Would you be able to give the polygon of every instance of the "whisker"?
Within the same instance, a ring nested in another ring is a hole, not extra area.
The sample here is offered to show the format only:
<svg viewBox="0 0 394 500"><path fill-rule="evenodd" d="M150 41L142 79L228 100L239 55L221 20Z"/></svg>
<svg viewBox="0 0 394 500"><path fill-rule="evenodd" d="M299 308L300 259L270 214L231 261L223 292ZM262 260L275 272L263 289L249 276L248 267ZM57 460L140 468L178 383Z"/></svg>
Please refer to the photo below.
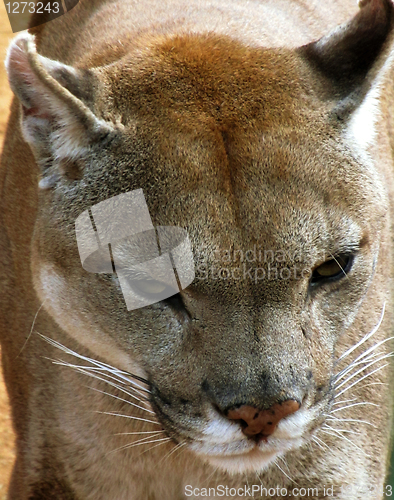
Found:
<svg viewBox="0 0 394 500"><path fill-rule="evenodd" d="M344 440L348 442L354 446L354 447L360 451L366 456L370 458L371 458L363 449L359 447L349 439L345 436L343 436L340 432L333 429L331 430L334 432L331 432L327 430L324 428L323 429L322 427L321 432L332 435L332 436L337 437L339 436L340 437Z"/></svg>
<svg viewBox="0 0 394 500"><path fill-rule="evenodd" d="M146 450L139 455L137 456L140 456L152 450L153 449L166 443L167 442L161 442L153 446L147 450ZM170 440L172 439L168 438L169 441L172 441Z"/></svg>
<svg viewBox="0 0 394 500"><path fill-rule="evenodd" d="M360 433L352 430L342 429L336 429L332 427L327 424L325 424L324 428L330 429L334 431L340 432L344 432L349 433L356 435L360 435Z"/></svg>
<svg viewBox="0 0 394 500"><path fill-rule="evenodd" d="M332 258L337 264L340 268L343 273L347 279L349 279L347 274L341 265L338 261L333 254L332 255L330 251L329 253Z"/></svg>
<svg viewBox="0 0 394 500"><path fill-rule="evenodd" d="M314 443L316 444L323 450L325 450L325 448L317 441L313 438L312 437L312 441L316 442Z"/></svg>
<svg viewBox="0 0 394 500"><path fill-rule="evenodd" d="M179 447L177 451L177 458L179 458L182 453L184 453L187 449L186 444L187 446L186 440L183 444L183 446ZM210 477L209 475L208 477Z"/></svg>
<svg viewBox="0 0 394 500"><path fill-rule="evenodd" d="M258 479L262 487L263 485L263 483L258 473L256 471L256 474L255 472L256 476Z"/></svg>
<svg viewBox="0 0 394 500"><path fill-rule="evenodd" d="M138 446L156 443L159 442L163 442L162 444L164 444L164 442L169 442L171 441L171 438L167 437L163 438L157 439L154 440L136 443L131 443L128 447L126 444L126 449L129 449Z"/></svg>
<svg viewBox="0 0 394 500"><path fill-rule="evenodd" d="M372 346L363 353L357 358L356 358L355 362L363 358L371 352L372 352L386 343L393 340L394 339L394 335L390 337L385 339L379 342Z"/></svg>
<svg viewBox="0 0 394 500"><path fill-rule="evenodd" d="M281 461L286 467L290 474L290 470L287 462L284 457L280 456L278 456L277 459L281 460Z"/></svg>
<svg viewBox="0 0 394 500"><path fill-rule="evenodd" d="M144 438L144 440L141 440L135 443L131 443L123 446L114 450L108 451L106 455L114 453L121 450L130 449L137 446L145 445L164 441L171 441L171 439L167 437L164 438L162 438L154 440L149 441L145 441L145 439L150 439L148 438Z"/></svg>
<svg viewBox="0 0 394 500"><path fill-rule="evenodd" d="M369 422L364 420L354 419L347 419L330 416L330 417L327 418L327 420L331 420L341 422L348 422L361 423L369 425L377 429L377 427L373 424Z"/></svg>
<svg viewBox="0 0 394 500"><path fill-rule="evenodd" d="M328 445L321 439L316 436L312 436L312 439L321 449L326 450L324 449L329 449ZM323 445L325 446L325 448L322 446ZM322 444L320 444L321 442Z"/></svg>
<svg viewBox="0 0 394 500"><path fill-rule="evenodd" d="M112 386L129 395L142 403L149 402L149 398L142 394L139 390L123 381L105 373L102 373L101 376L106 378L99 379L102 380L108 384ZM95 374L83 372L95 378L99 377ZM115 381L115 383L109 381L111 380ZM86 371L90 372L90 368ZM126 387L118 385L121 384ZM128 392L132 390L134 392Z"/></svg>
<svg viewBox="0 0 394 500"><path fill-rule="evenodd" d="M321 432L322 432L335 437L337 438L338 437L338 433L328 431L328 430L324 428L320 428ZM343 436L339 434L339 436L343 438L345 436Z"/></svg>
<svg viewBox="0 0 394 500"><path fill-rule="evenodd" d="M212 473L205 479L205 483L209 483L209 481L215 474L218 471L219 467L218 465L217 467L215 467ZM182 451L183 451L186 449L184 448Z"/></svg>
<svg viewBox="0 0 394 500"><path fill-rule="evenodd" d="M382 345L394 339L394 337L390 337L386 339L379 342L371 347L352 362L349 366L350 369L357 364L359 364L363 362L367 362L372 355L368 356L367 355L371 352L378 348ZM365 360L361 361L358 361L365 357L366 356L367 356ZM345 370L349 372L349 369ZM391 354L393 353L388 353Z"/></svg>
<svg viewBox="0 0 394 500"><path fill-rule="evenodd" d="M274 460L274 463L279 470L284 474L284 476L288 478L288 479L296 484L290 476L286 473L284 471L279 465L277 462L277 460Z"/></svg>
<svg viewBox="0 0 394 500"><path fill-rule="evenodd" d="M107 395L113 398L126 403L139 409L145 411L154 415L155 414L153 411L136 404L127 400L101 390L91 387L89 387L90 389L105 395Z"/></svg>
<svg viewBox="0 0 394 500"><path fill-rule="evenodd" d="M165 432L162 430L158 431L143 431L137 432L139 431L131 432L126 432L112 434L115 436L118 435L133 435L152 434L160 434L160 433L164 434Z"/></svg>
<svg viewBox="0 0 394 500"><path fill-rule="evenodd" d="M351 375L339 384L337 386L335 383L335 389L338 389L347 383L352 379L367 369L380 361L381 361L390 357L393 357L393 353L391 353L383 356L373 361L372 361L362 368L358 370Z"/></svg>
<svg viewBox="0 0 394 500"><path fill-rule="evenodd" d="M363 389L370 386L376 385L380 385L389 386L390 384L383 382L371 382L367 384L362 385L357 389Z"/></svg>
<svg viewBox="0 0 394 500"><path fill-rule="evenodd" d="M377 332L382 323L384 317L385 311L386 302L384 302L382 310L379 321L378 322L372 330L368 333L357 343L346 351L338 358L338 362L345 358L370 338Z"/></svg>
<svg viewBox="0 0 394 500"><path fill-rule="evenodd" d="M387 354L385 352L377 351L378 352L373 352L363 359L359 360L361 361L356 362L356 360L352 361L349 365L335 375L333 378L334 381L337 382L342 378L348 374L350 372L357 366L368 363L379 356Z"/></svg>
<svg viewBox="0 0 394 500"><path fill-rule="evenodd" d="M138 417L131 416L113 412L95 411L95 413L103 414L112 416L116 416L130 419L135 420L143 421L149 423L151 423L157 425L161 425L159 422L146 419Z"/></svg>
<svg viewBox="0 0 394 500"><path fill-rule="evenodd" d="M287 462L284 457L278 456L277 459L281 460L281 461L286 467L290 475L291 473ZM288 476L287 476L294 484L298 485L298 483L293 479Z"/></svg>
<svg viewBox="0 0 394 500"><path fill-rule="evenodd" d="M108 373L108 369L106 368L86 366L81 366L81 368L94 372L95 373L100 371L101 375L106 377L117 382L117 383L122 384L131 389L137 393L142 397L145 397L145 395L141 394L141 390L144 392L151 394L148 389L140 389L138 384L133 381L129 380L125 377L120 378L119 374L113 370ZM72 365L76 367L79 365ZM130 386L131 383L131 388Z"/></svg>
<svg viewBox="0 0 394 500"><path fill-rule="evenodd" d="M184 441L179 443L171 450L161 459L159 463L160 463L167 460L172 454L184 446L187 443Z"/></svg>
<svg viewBox="0 0 394 500"><path fill-rule="evenodd" d="M39 307L34 317L32 325L29 333L20 351L16 357L16 359L18 358L26 346L33 332L34 326L36 322L38 315L45 303L47 299L44 299L44 300L40 306Z"/></svg>
<svg viewBox="0 0 394 500"><path fill-rule="evenodd" d="M149 390L138 384L133 380L131 380L127 377L130 377L146 384L149 382L143 378L133 374L119 370L114 367L103 362L100 362L96 360L82 355L70 349L58 342L37 332L39 336L49 343L51 345L57 348L70 355L99 367L106 367L110 373L114 374L134 385L139 389L145 392L150 392Z"/></svg>
<svg viewBox="0 0 394 500"><path fill-rule="evenodd" d="M93 376L94 375L86 372L92 372L95 374L98 372L100 373L102 377L106 377L109 379L121 384L125 385L128 389L133 391L137 394L142 398L149 401L139 390L134 387L129 385L130 383L111 375L105 372L109 371L105 368L88 366L84 365L75 365L64 361L59 359L55 360L49 358L45 358L51 360L55 364L65 366L72 368L77 371L82 370L88 375ZM106 378L101 379L102 380L109 383ZM136 399L139 399L134 396ZM120 388L119 386L116 387Z"/></svg>
<svg viewBox="0 0 394 500"><path fill-rule="evenodd" d="M353 383L349 386L344 389L337 395L334 397L338 397L340 396L344 393L346 392L366 378L371 376L381 370L388 366L388 364L386 364L382 366L365 375L358 380Z"/></svg>
<svg viewBox="0 0 394 500"><path fill-rule="evenodd" d="M351 399L335 402L334 401L333 406L336 405L337 405L349 402L357 401L357 398L353 398Z"/></svg>
<svg viewBox="0 0 394 500"><path fill-rule="evenodd" d="M55 364L68 367L73 369L78 372L104 382L111 386L112 386L124 393L143 403L144 401L139 398L132 393L128 391L124 388L96 374L90 372L83 368L77 368L73 365L63 361L59 360L53 360L49 358L45 358L51 360ZM149 400L147 399L136 390L132 387L129 388L136 392L146 401L149 402Z"/></svg>
<svg viewBox="0 0 394 500"><path fill-rule="evenodd" d="M364 405L369 405L377 407L379 407L379 405L371 402L359 402L357 403L356 403L339 408L336 409L331 411L331 413L333 413L347 409L355 406Z"/></svg>
<svg viewBox="0 0 394 500"><path fill-rule="evenodd" d="M106 453L106 454L110 454L115 452L118 451L129 448L131 445L136 444L134 445L143 444L149 444L152 439L157 437L155 436L147 436L131 443L128 443Z"/></svg>
<svg viewBox="0 0 394 500"><path fill-rule="evenodd" d="M128 395L141 402L149 402L149 400L137 390L132 387L129 387L128 390L116 383L112 382L108 380L102 376L98 376L98 375L85 370L81 368L75 369L75 370L87 375L98 380L100 380ZM139 395L142 399L138 398L135 393ZM73 369L73 365L67 365L65 366L71 366ZM109 378L114 379L113 376Z"/></svg>
<svg viewBox="0 0 394 500"><path fill-rule="evenodd" d="M333 379L336 381L350 371L351 371L351 369L357 365L367 362L377 356L380 353L374 354L368 354L378 348L385 343L394 339L394 337L390 337L386 339L379 342L371 347L357 358L345 369L338 373L338 375ZM362 359L366 356L368 356L364 359ZM388 354L393 354L392 352ZM342 373L342 372L346 372L347 373Z"/></svg>

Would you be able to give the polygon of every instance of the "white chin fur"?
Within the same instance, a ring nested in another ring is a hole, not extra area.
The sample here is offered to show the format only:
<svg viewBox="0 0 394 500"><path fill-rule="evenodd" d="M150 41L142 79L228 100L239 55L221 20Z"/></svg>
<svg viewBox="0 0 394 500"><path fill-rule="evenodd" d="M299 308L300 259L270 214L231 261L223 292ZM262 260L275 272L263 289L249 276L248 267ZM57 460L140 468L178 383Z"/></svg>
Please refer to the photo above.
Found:
<svg viewBox="0 0 394 500"><path fill-rule="evenodd" d="M231 445L211 445L207 443L195 441L188 448L197 454L209 463L223 470L232 474L250 472L260 472L268 467L278 456L282 456L288 451L299 448L305 443L304 439L300 437L295 439L281 439L270 437L267 443L262 443L258 446L246 439L232 443Z"/></svg>
<svg viewBox="0 0 394 500"><path fill-rule="evenodd" d="M207 455L203 457L211 465L231 474L240 474L248 472L260 472L267 468L278 456L283 455L284 452L277 449L275 450L263 452L259 448L255 447L250 451L240 455L231 455L227 456L223 455L221 456L217 455L209 456Z"/></svg>
<svg viewBox="0 0 394 500"><path fill-rule="evenodd" d="M305 442L304 437L308 427L314 418L314 411L302 409L300 411L281 421L273 434L269 437L267 442L263 442L258 446L252 441L245 438L239 425L226 419L212 410L208 415L209 421L202 432L202 439L198 439L189 444L189 449L211 464L231 474L250 472L259 472L267 468L278 456L282 456L288 451L300 448Z"/></svg>

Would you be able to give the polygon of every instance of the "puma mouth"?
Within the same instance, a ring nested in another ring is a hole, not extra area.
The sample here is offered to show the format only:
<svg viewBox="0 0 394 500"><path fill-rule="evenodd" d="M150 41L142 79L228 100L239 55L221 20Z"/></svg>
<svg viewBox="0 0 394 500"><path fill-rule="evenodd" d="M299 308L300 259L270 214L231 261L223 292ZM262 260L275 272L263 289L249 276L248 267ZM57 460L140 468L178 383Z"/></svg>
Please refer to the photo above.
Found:
<svg viewBox="0 0 394 500"><path fill-rule="evenodd" d="M295 414L283 420L273 434L267 437L247 438L241 434L241 429L221 417L213 419L203 432L203 438L193 440L189 445L189 449L214 466L232 473L254 472L264 470L278 458L288 452L299 448L304 445L309 434L308 429L316 416L314 411L302 409L299 414Z"/></svg>
<svg viewBox="0 0 394 500"><path fill-rule="evenodd" d="M285 452L289 450L300 446L304 443L304 439L300 437L287 439L281 439L269 437L262 441L256 441L251 439L237 440L231 443L220 444L218 443L210 443L206 441L194 441L190 444L189 448L198 454L221 457L230 456L241 456L252 453L270 454L272 453Z"/></svg>

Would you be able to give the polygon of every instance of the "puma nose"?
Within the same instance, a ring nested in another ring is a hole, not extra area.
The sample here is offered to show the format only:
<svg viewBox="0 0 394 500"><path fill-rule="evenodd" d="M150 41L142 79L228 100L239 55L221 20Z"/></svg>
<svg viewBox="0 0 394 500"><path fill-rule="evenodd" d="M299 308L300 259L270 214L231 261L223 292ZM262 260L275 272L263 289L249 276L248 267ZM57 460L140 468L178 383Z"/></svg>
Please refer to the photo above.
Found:
<svg viewBox="0 0 394 500"><path fill-rule="evenodd" d="M294 400L288 400L281 403L277 403L265 410L260 410L252 406L244 405L234 410L230 410L226 416L231 420L241 420L242 430L245 435L249 437L260 435L264 438L270 436L275 430L277 425L281 419L294 413L299 410L300 404Z"/></svg>

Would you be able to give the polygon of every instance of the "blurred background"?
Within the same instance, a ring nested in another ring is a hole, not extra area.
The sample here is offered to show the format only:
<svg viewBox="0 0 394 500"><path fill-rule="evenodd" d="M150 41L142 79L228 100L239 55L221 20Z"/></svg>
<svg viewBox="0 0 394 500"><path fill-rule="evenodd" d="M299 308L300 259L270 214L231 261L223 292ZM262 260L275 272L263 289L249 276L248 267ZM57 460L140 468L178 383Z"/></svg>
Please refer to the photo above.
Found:
<svg viewBox="0 0 394 500"><path fill-rule="evenodd" d="M0 370L0 500L5 500L7 487L11 472L14 456L14 435L12 429L7 395ZM13 36L4 3L0 0L0 149L1 151L3 142L12 94L9 88L3 62L5 58L6 50L9 43ZM391 471L387 483L394 487L394 454L393 452Z"/></svg>
<svg viewBox="0 0 394 500"><path fill-rule="evenodd" d="M0 500L5 500L7 487L14 458L14 436L12 431L11 420L9 411L8 400L3 382L1 370L0 371ZM9 110L9 106L11 98L11 92L9 89L3 62L5 58L6 49L13 36L3 1L0 0L0 151L2 147Z"/></svg>

